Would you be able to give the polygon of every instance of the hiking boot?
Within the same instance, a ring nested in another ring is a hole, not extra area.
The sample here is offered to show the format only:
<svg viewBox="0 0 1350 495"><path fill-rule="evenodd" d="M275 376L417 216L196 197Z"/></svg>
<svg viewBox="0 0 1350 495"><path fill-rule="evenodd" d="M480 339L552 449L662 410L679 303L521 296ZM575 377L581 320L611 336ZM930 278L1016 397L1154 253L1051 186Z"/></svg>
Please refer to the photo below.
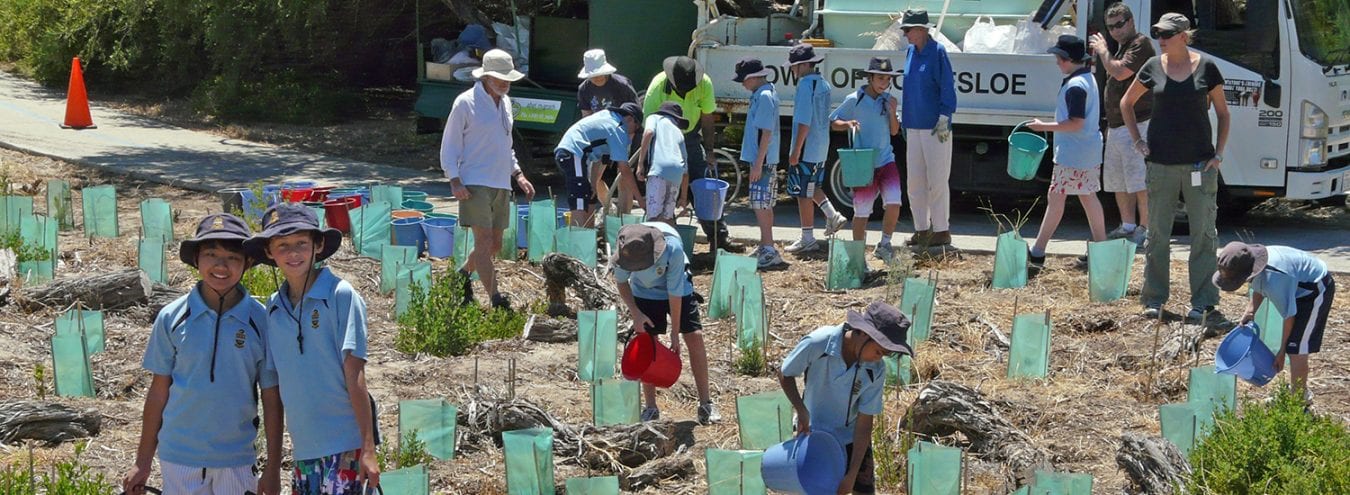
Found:
<svg viewBox="0 0 1350 495"><path fill-rule="evenodd" d="M1142 317L1150 319L1159 319L1162 313L1162 309L1160 305L1146 305L1142 313Z"/></svg>
<svg viewBox="0 0 1350 495"><path fill-rule="evenodd" d="M889 244L879 244L874 249L873 253L876 258L884 262L890 261L894 255L894 248Z"/></svg>
<svg viewBox="0 0 1350 495"><path fill-rule="evenodd" d="M943 231L939 232L934 232L928 236L926 246L946 246L951 244L952 240L951 235L949 231Z"/></svg>
<svg viewBox="0 0 1350 495"><path fill-rule="evenodd" d="M1204 323L1207 314L1214 312L1214 306L1207 306L1203 307L1192 307L1187 314L1186 319L1188 321L1200 324Z"/></svg>
<svg viewBox="0 0 1350 495"><path fill-rule="evenodd" d="M829 237L848 225L848 219L838 212L837 211L834 216L826 219L825 237Z"/></svg>
<svg viewBox="0 0 1350 495"><path fill-rule="evenodd" d="M640 421L645 422L655 421L659 419L660 413L659 409L655 407L647 407L642 410L640 417Z"/></svg>
<svg viewBox="0 0 1350 495"><path fill-rule="evenodd" d="M762 246L756 250L757 266L758 270L764 270L786 265L786 263L776 249L771 246Z"/></svg>
<svg viewBox="0 0 1350 495"><path fill-rule="evenodd" d="M932 234L931 230L920 230L922 231L917 231L904 243L908 246L918 246L927 245L929 239Z"/></svg>
<svg viewBox="0 0 1350 495"><path fill-rule="evenodd" d="M722 418L716 407L711 401L700 405L697 410L697 419L698 423L705 426L720 422Z"/></svg>
<svg viewBox="0 0 1350 495"><path fill-rule="evenodd" d="M1108 239L1130 238L1138 231L1140 227L1136 227L1128 230L1122 225L1108 233Z"/></svg>
<svg viewBox="0 0 1350 495"><path fill-rule="evenodd" d="M819 249L819 244L815 238L802 238L788 245L785 249L788 253L804 253L814 251Z"/></svg>
<svg viewBox="0 0 1350 495"><path fill-rule="evenodd" d="M509 299L506 295L499 293L491 296L490 300L492 309L502 309L508 311L512 311Z"/></svg>

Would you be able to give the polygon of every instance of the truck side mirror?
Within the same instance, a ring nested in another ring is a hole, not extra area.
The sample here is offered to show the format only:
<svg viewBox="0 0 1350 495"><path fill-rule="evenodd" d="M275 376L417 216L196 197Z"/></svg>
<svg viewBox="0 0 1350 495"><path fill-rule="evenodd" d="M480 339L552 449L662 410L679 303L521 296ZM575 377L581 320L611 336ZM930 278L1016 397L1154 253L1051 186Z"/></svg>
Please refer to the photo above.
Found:
<svg viewBox="0 0 1350 495"><path fill-rule="evenodd" d="M1275 81L1265 77L1262 92L1263 101L1267 106L1279 108L1282 97L1281 91L1282 87Z"/></svg>

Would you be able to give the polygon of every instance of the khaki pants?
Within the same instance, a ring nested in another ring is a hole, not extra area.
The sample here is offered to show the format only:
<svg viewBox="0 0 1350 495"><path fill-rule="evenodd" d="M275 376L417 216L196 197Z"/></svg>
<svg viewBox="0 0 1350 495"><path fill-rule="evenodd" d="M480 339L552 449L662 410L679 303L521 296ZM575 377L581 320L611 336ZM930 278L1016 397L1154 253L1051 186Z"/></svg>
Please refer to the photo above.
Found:
<svg viewBox="0 0 1350 495"><path fill-rule="evenodd" d="M907 186L916 230L921 231L930 229L935 232L949 232L950 201L949 178L951 169L952 139L942 142L932 133L932 129L904 129L907 146L906 154Z"/></svg>
<svg viewBox="0 0 1350 495"><path fill-rule="evenodd" d="M1217 305L1219 301L1218 289L1211 281L1217 265L1217 231L1215 225L1217 213L1218 170L1202 171L1201 187L1192 187L1191 174L1197 169L1192 165L1168 165L1147 162L1147 189L1149 196L1149 219L1144 278L1141 300L1145 306L1158 306L1166 303L1169 297L1170 275L1170 237L1174 222L1178 197L1184 199L1190 230L1189 282L1191 307L1200 308Z"/></svg>

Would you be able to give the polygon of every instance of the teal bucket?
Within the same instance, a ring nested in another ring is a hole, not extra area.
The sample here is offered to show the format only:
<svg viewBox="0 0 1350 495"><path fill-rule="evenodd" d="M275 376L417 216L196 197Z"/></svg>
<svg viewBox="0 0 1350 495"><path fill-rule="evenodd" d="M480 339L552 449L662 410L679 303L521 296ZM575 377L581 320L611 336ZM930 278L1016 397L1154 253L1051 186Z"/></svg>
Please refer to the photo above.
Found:
<svg viewBox="0 0 1350 495"><path fill-rule="evenodd" d="M404 200L401 206L405 209L409 209L418 211L422 213L431 213L435 206L426 201L412 200Z"/></svg>
<svg viewBox="0 0 1350 495"><path fill-rule="evenodd" d="M683 248L687 258L692 259L693 257L694 246L698 230L698 226L692 225L677 225L676 229L680 236Z"/></svg>
<svg viewBox="0 0 1350 495"><path fill-rule="evenodd" d="M1030 121L1016 125L1008 138L1009 146L1007 172L1012 178L1019 180L1033 180L1040 166L1044 153L1048 147L1047 141L1043 136L1029 132L1021 132L1017 130L1021 128Z"/></svg>
<svg viewBox="0 0 1350 495"><path fill-rule="evenodd" d="M804 436L798 436L771 447L765 451L762 461L761 475L766 487L774 490L791 493L818 494L834 494L846 471L845 451L837 439L827 432L813 432Z"/></svg>
<svg viewBox="0 0 1350 495"><path fill-rule="evenodd" d="M867 148L859 149L841 149L837 150L839 157L842 175L842 181L844 186L852 188L866 187L873 182L876 156L876 150Z"/></svg>
<svg viewBox="0 0 1350 495"><path fill-rule="evenodd" d="M453 255L454 243L454 235L457 224L457 218L449 218L427 217L421 223L427 242L427 252L429 256L436 258L449 258Z"/></svg>
<svg viewBox="0 0 1350 495"><path fill-rule="evenodd" d="M403 201L426 201L428 197L428 193L421 191L416 191L404 190L401 197Z"/></svg>
<svg viewBox="0 0 1350 495"><path fill-rule="evenodd" d="M1215 353L1215 368L1218 373L1234 375L1256 386L1263 386L1275 376L1274 364L1275 358L1272 352L1261 340L1253 323L1236 327L1224 338Z"/></svg>

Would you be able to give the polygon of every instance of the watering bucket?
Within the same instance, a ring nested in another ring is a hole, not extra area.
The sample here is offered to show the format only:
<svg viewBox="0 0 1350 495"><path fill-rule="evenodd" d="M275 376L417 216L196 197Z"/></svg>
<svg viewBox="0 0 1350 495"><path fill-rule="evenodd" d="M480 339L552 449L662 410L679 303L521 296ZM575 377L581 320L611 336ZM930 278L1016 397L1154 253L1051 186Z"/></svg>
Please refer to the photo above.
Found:
<svg viewBox="0 0 1350 495"><path fill-rule="evenodd" d="M705 178L694 180L690 184L696 216L701 220L708 221L716 221L722 218L725 201L729 185L726 181Z"/></svg>
<svg viewBox="0 0 1350 495"><path fill-rule="evenodd" d="M855 188L867 186L873 182L877 150L869 148L853 148L853 143L856 138L856 130L850 133L850 148L837 150L840 162L843 184L847 187Z"/></svg>
<svg viewBox="0 0 1350 495"><path fill-rule="evenodd" d="M262 189L263 194L268 206L274 205L280 201L280 192L283 186L272 184L264 185Z"/></svg>
<svg viewBox="0 0 1350 495"><path fill-rule="evenodd" d="M765 451L762 462L761 475L767 488L790 493L821 494L833 494L846 471L844 447L828 432L817 431L804 436L798 436L771 447Z"/></svg>
<svg viewBox="0 0 1350 495"><path fill-rule="evenodd" d="M430 203L425 201L413 200L407 200L405 199L402 204L403 208L420 212L424 214L432 211L435 207Z"/></svg>
<svg viewBox="0 0 1350 495"><path fill-rule="evenodd" d="M328 198L330 200L350 200L349 210L358 208L364 204L361 195L356 192L339 192L335 190L329 193Z"/></svg>
<svg viewBox="0 0 1350 495"><path fill-rule="evenodd" d="M402 200L406 202L411 200L414 201L427 201L428 193L421 191L404 190L402 194Z"/></svg>
<svg viewBox="0 0 1350 495"><path fill-rule="evenodd" d="M447 218L452 219L457 219L457 215L449 213L437 212L432 212L424 214L423 219L441 218L443 219Z"/></svg>
<svg viewBox="0 0 1350 495"><path fill-rule="evenodd" d="M692 259L694 247L698 230L698 226L692 225L676 225L676 229L680 236L683 248L687 258Z"/></svg>
<svg viewBox="0 0 1350 495"><path fill-rule="evenodd" d="M393 240L393 245L408 246L416 246L420 255L426 248L426 238L421 225L424 220L420 217L412 218L396 218L391 221Z"/></svg>
<svg viewBox="0 0 1350 495"><path fill-rule="evenodd" d="M245 188L224 188L217 191L216 193L221 202L222 210L226 212L243 211L243 197L242 192L249 190Z"/></svg>
<svg viewBox="0 0 1350 495"><path fill-rule="evenodd" d="M456 218L425 218L421 224L426 238L428 255L437 258L448 258L453 255L454 243L454 233L458 223Z"/></svg>
<svg viewBox="0 0 1350 495"><path fill-rule="evenodd" d="M662 388L667 388L673 385L680 375L681 369L681 360L671 349L656 341L652 334L638 333L625 346L621 362L621 371L624 378L630 380L638 380Z"/></svg>
<svg viewBox="0 0 1350 495"><path fill-rule="evenodd" d="M348 197L337 199L331 199L323 203L326 224L330 227L336 229L345 234L350 232L350 224L349 211L356 200L352 197Z"/></svg>
<svg viewBox="0 0 1350 495"><path fill-rule="evenodd" d="M318 184L316 181L308 180L297 180L295 181L289 181L283 182L282 187L284 189L311 189Z"/></svg>
<svg viewBox="0 0 1350 495"><path fill-rule="evenodd" d="M528 219L530 207L528 204L517 206L517 233L516 244L518 249L528 249Z"/></svg>
<svg viewBox="0 0 1350 495"><path fill-rule="evenodd" d="M313 191L311 188L288 188L284 187L281 190L281 195L282 201L294 203L300 203L308 200Z"/></svg>
<svg viewBox="0 0 1350 495"><path fill-rule="evenodd" d="M308 201L321 202L326 201L328 195L336 186L317 186L312 188L312 192Z"/></svg>
<svg viewBox="0 0 1350 495"><path fill-rule="evenodd" d="M1236 326L1222 341L1215 354L1216 372L1235 375L1256 386L1263 386L1275 376L1274 363L1274 355L1260 339L1253 325Z"/></svg>
<svg viewBox="0 0 1350 495"><path fill-rule="evenodd" d="M1009 146L1007 173L1016 180L1030 180L1034 178L1047 148L1047 141L1043 136L1029 132L1019 132L1018 130L1030 121L1016 125L1008 138Z"/></svg>
<svg viewBox="0 0 1350 495"><path fill-rule="evenodd" d="M406 209L402 209L400 210L395 210L391 212L391 218L395 219L412 218L425 218L425 213L416 210Z"/></svg>

